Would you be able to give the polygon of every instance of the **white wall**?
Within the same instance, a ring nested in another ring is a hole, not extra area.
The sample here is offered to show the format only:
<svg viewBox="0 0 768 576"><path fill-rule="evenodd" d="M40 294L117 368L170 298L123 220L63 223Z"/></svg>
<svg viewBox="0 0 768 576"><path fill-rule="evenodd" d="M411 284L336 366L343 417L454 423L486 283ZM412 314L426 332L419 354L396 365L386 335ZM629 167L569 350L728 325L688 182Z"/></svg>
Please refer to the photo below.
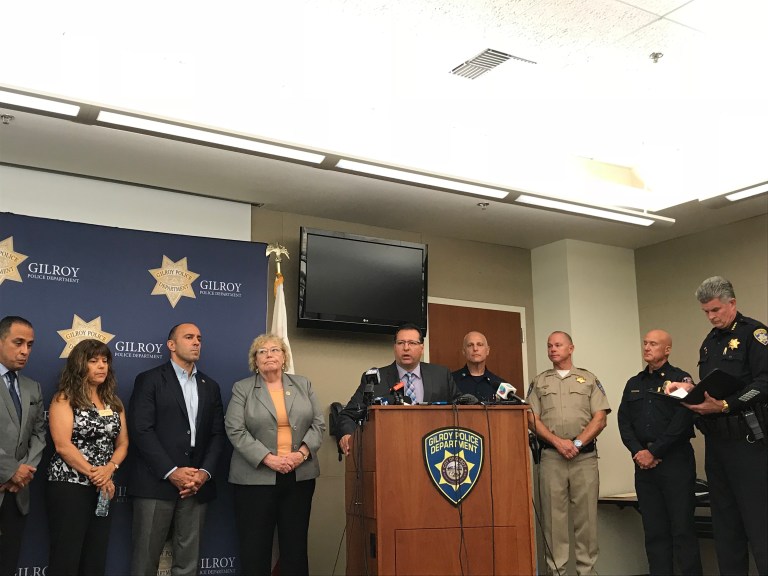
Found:
<svg viewBox="0 0 768 576"><path fill-rule="evenodd" d="M122 228L234 240L251 241L251 206L247 204L118 183L0 165L0 211L38 217Z"/></svg>

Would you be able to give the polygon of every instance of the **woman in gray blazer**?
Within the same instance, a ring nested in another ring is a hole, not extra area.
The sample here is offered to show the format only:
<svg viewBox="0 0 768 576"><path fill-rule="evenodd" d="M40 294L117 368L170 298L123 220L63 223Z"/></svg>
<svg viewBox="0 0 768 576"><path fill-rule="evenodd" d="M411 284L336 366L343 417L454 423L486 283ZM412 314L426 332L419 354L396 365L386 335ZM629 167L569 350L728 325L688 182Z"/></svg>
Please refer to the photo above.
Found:
<svg viewBox="0 0 768 576"><path fill-rule="evenodd" d="M271 334L264 334L254 339L249 352L249 366L255 375L235 383L225 417L226 432L234 448L230 467L229 482L234 485L235 518L240 544L241 573L250 576L271 574L273 532L277 526L280 555L280 572L282 576L308 575L307 537L312 499L319 470L317 455L325 429L324 419L308 378L283 373L290 353L281 337Z"/></svg>

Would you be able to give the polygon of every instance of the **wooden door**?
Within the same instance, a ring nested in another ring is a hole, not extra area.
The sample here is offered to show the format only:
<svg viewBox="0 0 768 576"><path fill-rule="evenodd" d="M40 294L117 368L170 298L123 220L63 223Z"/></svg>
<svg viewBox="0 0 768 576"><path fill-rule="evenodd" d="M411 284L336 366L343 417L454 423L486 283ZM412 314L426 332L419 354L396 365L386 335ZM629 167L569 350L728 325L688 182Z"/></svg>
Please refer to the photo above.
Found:
<svg viewBox="0 0 768 576"><path fill-rule="evenodd" d="M445 365L452 370L460 369L466 362L462 352L464 334L473 331L479 331L486 336L491 351L487 361L487 368L517 388L518 395L523 396L526 390L523 366L521 316L518 312L429 303L428 310L429 362Z"/></svg>

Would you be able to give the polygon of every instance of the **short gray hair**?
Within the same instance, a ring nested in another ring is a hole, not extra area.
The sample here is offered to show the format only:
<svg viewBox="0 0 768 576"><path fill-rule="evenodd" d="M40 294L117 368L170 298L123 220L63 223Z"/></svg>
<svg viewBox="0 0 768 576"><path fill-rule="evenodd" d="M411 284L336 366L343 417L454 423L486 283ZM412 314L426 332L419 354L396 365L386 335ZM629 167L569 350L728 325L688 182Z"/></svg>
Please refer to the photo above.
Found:
<svg viewBox="0 0 768 576"><path fill-rule="evenodd" d="M258 367L256 359L258 349L265 347L266 343L274 342L280 347L284 355L284 362L282 368L283 372L286 366L291 364L291 353L283 338L273 333L265 333L256 337L252 343L249 352L249 367L253 373L258 373Z"/></svg>
<svg viewBox="0 0 768 576"><path fill-rule="evenodd" d="M695 292L695 296L700 303L706 303L714 299L719 299L722 303L736 298L734 290L730 281L720 276L715 276L705 279Z"/></svg>

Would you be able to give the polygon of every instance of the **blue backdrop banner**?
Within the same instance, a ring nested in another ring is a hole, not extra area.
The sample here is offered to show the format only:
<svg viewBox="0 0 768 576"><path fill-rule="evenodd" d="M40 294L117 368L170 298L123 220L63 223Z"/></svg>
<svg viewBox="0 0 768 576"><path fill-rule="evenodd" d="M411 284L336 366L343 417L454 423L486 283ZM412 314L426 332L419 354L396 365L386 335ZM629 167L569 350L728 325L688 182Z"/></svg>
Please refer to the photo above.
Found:
<svg viewBox="0 0 768 576"><path fill-rule="evenodd" d="M84 338L99 338L113 351L119 395L127 406L136 374L168 360L166 341L170 327L181 322L195 322L204 337L199 368L219 382L225 407L230 399L232 383L248 375L248 349L254 337L265 331L267 302L267 261L264 244L127 230L0 213L0 317L17 314L29 320L35 327L35 344L24 374L40 382L47 407L55 390L59 373L71 348ZM209 506L203 540L201 574L236 574L237 554L231 495L227 481L230 446L214 475L219 497ZM51 447L50 442L32 485L32 509L27 523L18 576L44 576L48 555L48 537L44 487ZM109 511L113 518L106 572L114 576L128 574L131 543L131 507L125 491L131 459L130 455L114 479L119 491Z"/></svg>

